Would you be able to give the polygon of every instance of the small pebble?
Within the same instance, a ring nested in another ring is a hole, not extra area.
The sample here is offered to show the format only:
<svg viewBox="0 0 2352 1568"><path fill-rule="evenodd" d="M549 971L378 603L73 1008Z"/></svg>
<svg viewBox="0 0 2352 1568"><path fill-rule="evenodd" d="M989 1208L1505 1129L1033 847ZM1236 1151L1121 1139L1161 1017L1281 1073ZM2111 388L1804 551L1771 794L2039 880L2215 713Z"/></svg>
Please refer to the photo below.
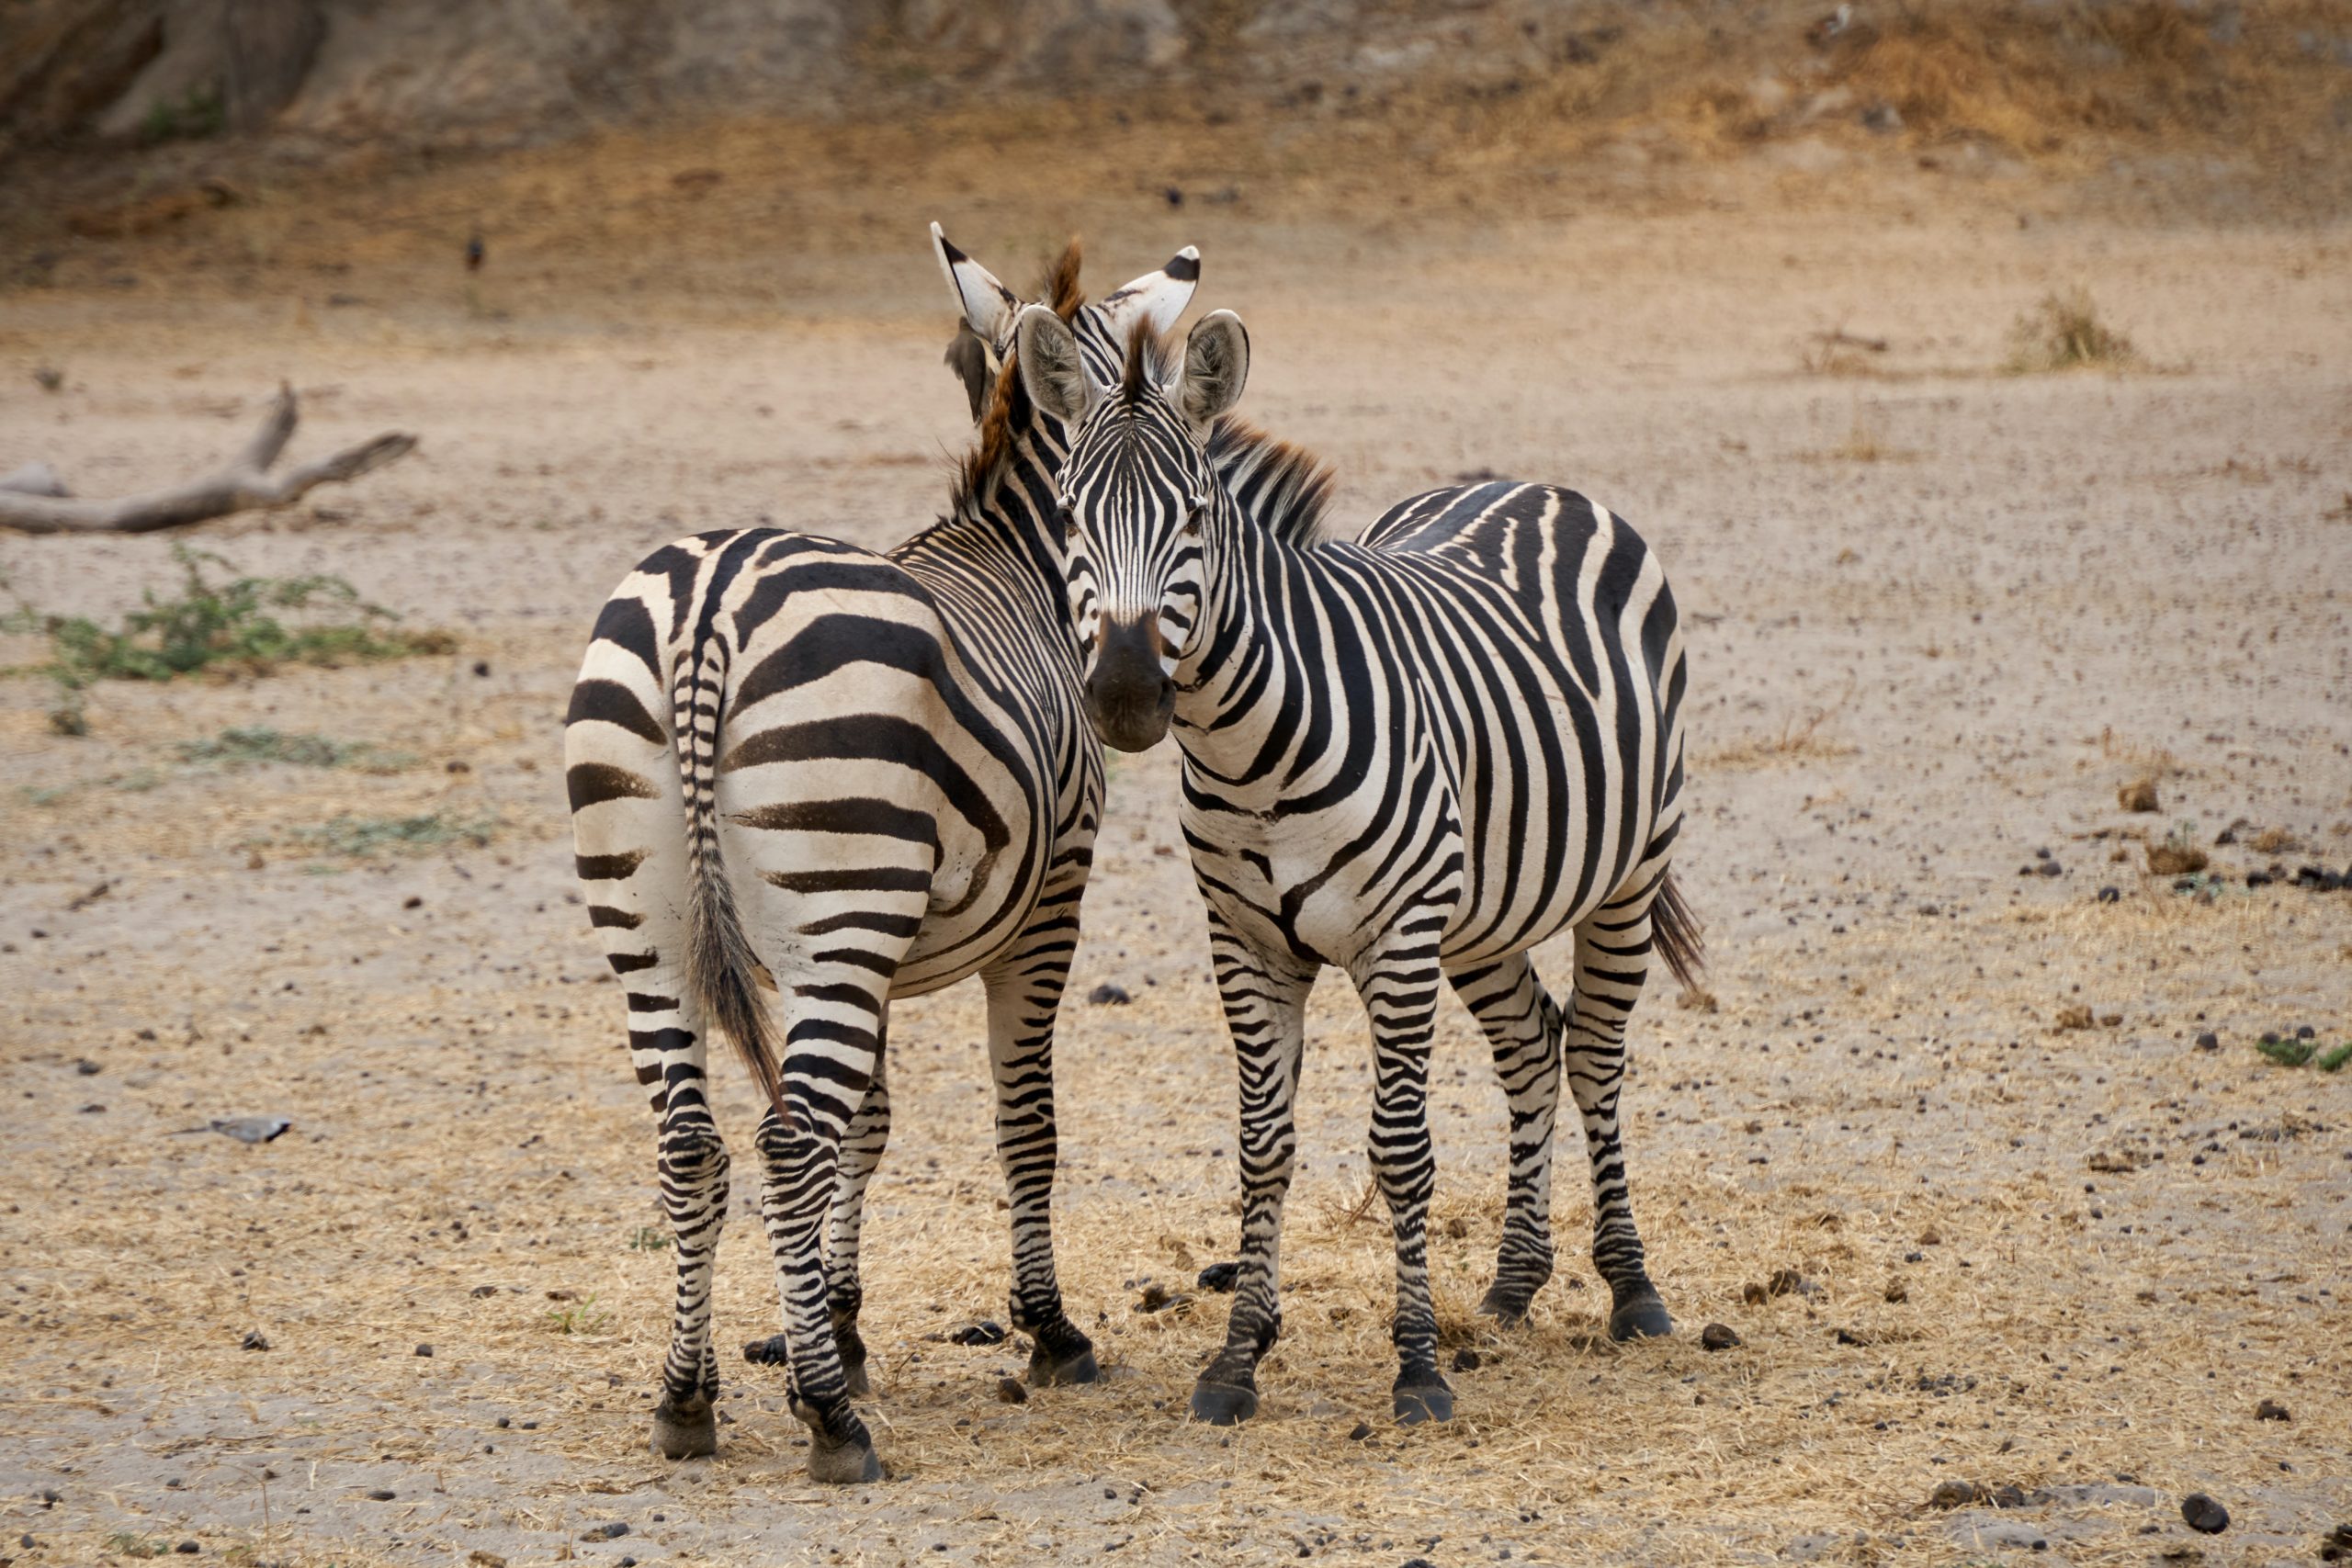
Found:
<svg viewBox="0 0 2352 1568"><path fill-rule="evenodd" d="M1029 1396L1026 1389L1016 1378L1010 1376L1001 1376L997 1383L996 1396L1000 1402L1010 1404L1019 1404L1026 1403Z"/></svg>
<svg viewBox="0 0 2352 1568"><path fill-rule="evenodd" d="M192 1539L180 1541L173 1550L178 1554L198 1554L201 1551L200 1542Z"/></svg>
<svg viewBox="0 0 2352 1568"><path fill-rule="evenodd" d="M585 1540L601 1540L619 1539L628 1534L631 1527L625 1521L615 1520L594 1526L584 1531L579 1539Z"/></svg>
<svg viewBox="0 0 2352 1568"><path fill-rule="evenodd" d="M1472 1348L1464 1347L1457 1350L1452 1361L1452 1369L1458 1371L1477 1371L1483 1362L1478 1351Z"/></svg>
<svg viewBox="0 0 2352 1568"><path fill-rule="evenodd" d="M508 1429L511 1425L511 1418L506 1416L501 1416L496 1419L495 1426L501 1429Z"/></svg>
<svg viewBox="0 0 2352 1568"><path fill-rule="evenodd" d="M2198 1049L2208 1051L2218 1050L2220 1044L2217 1032L2211 1031L2201 1032L2196 1036L2195 1043Z"/></svg>
<svg viewBox="0 0 2352 1568"><path fill-rule="evenodd" d="M1349 1431L1348 1438L1350 1441L1362 1441L1371 1437L1374 1429L1368 1422L1360 1421Z"/></svg>
<svg viewBox="0 0 2352 1568"><path fill-rule="evenodd" d="M2193 1529L2200 1533L2218 1534L2227 1529L2231 1518L2225 1507L2209 1495L2200 1492L2188 1495L2182 1502L2181 1512L2184 1521Z"/></svg>
<svg viewBox="0 0 2352 1568"><path fill-rule="evenodd" d="M270 1341L259 1329L247 1331L241 1342L241 1348L249 1351L268 1351L271 1348Z"/></svg>
<svg viewBox="0 0 2352 1568"><path fill-rule="evenodd" d="M1701 1338L1702 1347L1710 1351L1718 1351L1738 1347L1743 1343L1741 1337L1728 1325L1718 1323L1711 1323L1702 1329Z"/></svg>
<svg viewBox="0 0 2352 1568"><path fill-rule="evenodd" d="M1942 1483L1934 1489L1928 1500L1930 1506L1939 1509L1951 1509L1975 1502L1980 1497L1980 1491L1973 1483L1963 1481L1954 1480Z"/></svg>
<svg viewBox="0 0 2352 1568"><path fill-rule="evenodd" d="M434 1347L429 1343L418 1343L413 1351L413 1355L418 1358L431 1359L434 1354Z"/></svg>
<svg viewBox="0 0 2352 1568"><path fill-rule="evenodd" d="M2256 1414L2257 1420L2286 1422L2291 1419L2290 1412L2286 1406L2275 1400L2264 1399L2257 1404Z"/></svg>
<svg viewBox="0 0 2352 1568"><path fill-rule="evenodd" d="M1089 994L1088 1001L1091 1004L1101 1006L1127 1006L1132 1000L1130 993L1118 985L1108 982L1097 985Z"/></svg>
<svg viewBox="0 0 2352 1568"><path fill-rule="evenodd" d="M390 1501L395 1499L396 1495L391 1489L377 1488L369 1491L367 1495L370 1500L379 1501Z"/></svg>
<svg viewBox="0 0 2352 1568"><path fill-rule="evenodd" d="M2098 891L2097 896L2098 901L2103 904L2110 904L2119 902L2121 896L2120 887L2110 885L2102 886Z"/></svg>

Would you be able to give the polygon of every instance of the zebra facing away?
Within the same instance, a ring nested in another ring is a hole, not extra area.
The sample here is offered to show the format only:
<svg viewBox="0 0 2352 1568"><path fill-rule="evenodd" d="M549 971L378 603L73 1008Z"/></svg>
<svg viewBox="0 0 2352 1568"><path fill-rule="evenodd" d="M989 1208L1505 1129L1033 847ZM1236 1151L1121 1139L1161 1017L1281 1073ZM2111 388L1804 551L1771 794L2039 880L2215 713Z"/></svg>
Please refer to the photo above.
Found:
<svg viewBox="0 0 2352 1568"><path fill-rule="evenodd" d="M674 1321L652 1430L655 1449L673 1459L716 1450L712 1268L728 1202L729 1159L707 1093L706 1039L714 1029L732 1040L771 1103L757 1131L763 1216L782 1295L791 1407L811 1427L810 1472L820 1481L873 1481L881 1466L850 1398L865 1392L857 1255L865 1193L889 1131L885 1043L888 1002L980 975L986 989L999 1155L1011 1192L1012 1322L1034 1337L1033 1382L1091 1381L1093 1349L1062 1308L1048 1222L1056 1152L1050 1046L1101 811L1103 765L1083 706L1049 500L1065 448L1059 426L1038 416L1010 361L1019 299L933 228L935 254L957 298L981 443L960 470L948 516L885 555L806 534L766 528L702 534L659 549L624 581L600 614L567 715L566 761L579 873L593 922L626 992L630 1059L659 1118L658 1178L678 1260ZM1199 274L1193 250L1091 306L1078 292L1075 244L1051 271L1042 294L1081 356L1111 375L1130 326L1166 327L1184 310ZM1246 442L1228 442L1227 465L1242 474L1259 458Z"/></svg>
<svg viewBox="0 0 2352 1568"><path fill-rule="evenodd" d="M1577 494L1546 486L1497 482L1431 492L1396 505L1351 543L1322 542L1309 508L1270 528L1236 511L1204 458L1204 435L1241 393L1250 349L1238 318L1218 310L1195 326L1179 359L1152 332L1135 331L1111 385L1053 312L1030 309L1016 326L1017 362L1033 400L1070 432L1058 496L1070 601L1097 733L1120 750L1148 749L1174 727L1182 754L1182 821L1207 910L1213 968L1238 1055L1240 1107L1241 1259L1227 1337L1193 1391L1194 1416L1227 1425L1256 1411L1255 1368L1278 1332L1281 1212L1293 1169L1305 1003L1322 965L1345 968L1365 1003L1375 1051L1369 1161L1392 1218L1397 1266L1396 1416L1405 1423L1450 1416L1426 1261L1426 1219L1434 1179L1425 1083L1441 982L1450 983L1487 1032L1510 1108L1509 1197L1495 1279L1481 1309L1515 1322L1551 1272L1551 1144L1563 1070L1584 1122L1595 1195L1593 1262L1612 1291L1611 1337L1667 1335L1672 1323L1648 1276L1630 1203L1617 1118L1625 1029L1655 949L1685 979L1699 959L1699 937L1668 868L1681 818L1683 643L1661 566L1629 526ZM1536 978L1527 950L1562 931L1574 932L1575 992L1564 1010Z"/></svg>

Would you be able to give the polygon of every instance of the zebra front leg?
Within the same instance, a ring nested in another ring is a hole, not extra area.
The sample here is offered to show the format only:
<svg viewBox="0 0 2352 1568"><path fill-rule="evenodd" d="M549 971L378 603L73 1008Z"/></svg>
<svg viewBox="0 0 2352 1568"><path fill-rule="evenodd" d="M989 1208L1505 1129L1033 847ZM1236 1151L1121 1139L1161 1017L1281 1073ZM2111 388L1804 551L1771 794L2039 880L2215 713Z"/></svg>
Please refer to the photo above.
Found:
<svg viewBox="0 0 2352 1568"><path fill-rule="evenodd" d="M1613 1340L1668 1336L1673 1331L1670 1316L1646 1272L1645 1252L1633 1214L1622 1143L1618 1105L1624 1070L1624 1040L1628 1021L1645 980L1652 932L1646 891L1632 915L1623 907L1605 907L1576 929L1575 987L1567 1016L1562 1021L1567 1082L1581 1114L1590 1163L1594 1197L1593 1262L1613 1294L1608 1332Z"/></svg>
<svg viewBox="0 0 2352 1568"><path fill-rule="evenodd" d="M1242 1196L1241 1247L1225 1346L1197 1379L1191 1407L1196 1419L1229 1426L1251 1416L1258 1407L1254 1369L1280 1335L1279 1263L1283 1207L1295 1166L1295 1105L1304 1039L1304 1010L1314 976L1271 964L1225 927L1210 905L1212 963L1236 1052L1239 1097L1238 1161Z"/></svg>
<svg viewBox="0 0 2352 1568"><path fill-rule="evenodd" d="M1057 1280L1051 1227L1051 1200L1058 1156L1053 1072L1053 1034L1076 939L1075 893L1057 915L1043 905L1029 935L1010 958L983 976L987 989L997 1153L1009 1192L1012 1281L1008 1306L1012 1325L1034 1338L1028 1381L1037 1387L1091 1382L1100 1375L1091 1341L1067 1315Z"/></svg>
<svg viewBox="0 0 2352 1568"><path fill-rule="evenodd" d="M1369 1162L1390 1213L1396 1250L1397 1301L1392 1334L1401 1367L1393 1390L1393 1412L1401 1424L1451 1419L1453 1393L1436 1366L1437 1333L1427 1263L1426 1224L1434 1187L1434 1157L1427 1111L1427 1074L1442 976L1434 947L1416 952L1387 954L1358 965L1356 979L1374 1034L1375 1087L1368 1145Z"/></svg>
<svg viewBox="0 0 2352 1568"><path fill-rule="evenodd" d="M1558 1111L1562 1072L1558 1030L1546 1024L1553 1004L1523 952L1489 965L1453 974L1451 982L1490 1041L1497 1073L1506 1095L1510 1121L1507 1202L1494 1279L1477 1310L1512 1326L1524 1319L1534 1295L1554 1273L1555 1253L1550 1214L1555 1128Z"/></svg>
<svg viewBox="0 0 2352 1568"><path fill-rule="evenodd" d="M827 1266L829 1316L851 1397L866 1398L871 1393L866 1349L857 1324L863 1300L859 1257L865 1194L886 1148L891 1128L891 1108L888 1084L887 1012L884 1040L877 1050L874 1072L862 1104L843 1137L831 1209Z"/></svg>

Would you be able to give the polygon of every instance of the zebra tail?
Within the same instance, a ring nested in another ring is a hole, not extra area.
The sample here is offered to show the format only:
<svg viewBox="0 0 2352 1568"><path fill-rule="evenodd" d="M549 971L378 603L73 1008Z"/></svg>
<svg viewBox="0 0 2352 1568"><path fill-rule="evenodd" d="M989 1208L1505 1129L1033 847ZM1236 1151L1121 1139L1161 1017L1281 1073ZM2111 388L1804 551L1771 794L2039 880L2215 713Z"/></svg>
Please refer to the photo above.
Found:
<svg viewBox="0 0 2352 1568"><path fill-rule="evenodd" d="M1654 946L1678 981L1686 987L1692 987L1704 965L1703 931L1693 911L1683 898L1670 866L1662 879L1651 910Z"/></svg>
<svg viewBox="0 0 2352 1568"><path fill-rule="evenodd" d="M773 1019L759 991L760 961L745 931L723 860L716 814L715 774L726 677L725 644L708 636L696 649L691 677L679 684L673 699L673 731L686 814L690 880L687 917L686 985L703 1017L729 1039L787 1130L797 1133L801 1124L786 1104Z"/></svg>

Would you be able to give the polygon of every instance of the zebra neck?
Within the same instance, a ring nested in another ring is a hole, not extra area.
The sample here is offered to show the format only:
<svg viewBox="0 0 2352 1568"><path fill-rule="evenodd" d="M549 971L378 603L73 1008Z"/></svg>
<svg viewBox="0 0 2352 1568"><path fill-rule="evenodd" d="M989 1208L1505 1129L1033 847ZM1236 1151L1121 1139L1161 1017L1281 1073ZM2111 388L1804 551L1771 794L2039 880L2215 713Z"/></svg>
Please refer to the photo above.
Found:
<svg viewBox="0 0 2352 1568"><path fill-rule="evenodd" d="M927 556L952 560L961 577L982 576L1010 601L1052 622L1066 617L1067 589L1059 531L1053 522L1054 480L1064 457L1059 444L1033 430L1020 438L992 479L960 497L954 513L906 547L905 564L920 572Z"/></svg>

